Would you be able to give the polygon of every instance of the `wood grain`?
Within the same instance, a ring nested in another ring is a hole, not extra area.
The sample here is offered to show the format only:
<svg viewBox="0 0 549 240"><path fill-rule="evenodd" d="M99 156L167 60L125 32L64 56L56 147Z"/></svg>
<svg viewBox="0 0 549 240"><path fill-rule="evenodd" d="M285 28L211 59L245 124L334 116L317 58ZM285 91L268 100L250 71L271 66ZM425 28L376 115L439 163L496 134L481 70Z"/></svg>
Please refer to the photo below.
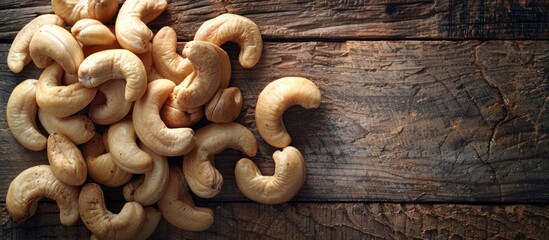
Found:
<svg viewBox="0 0 549 240"><path fill-rule="evenodd" d="M328 1L324 0L312 1L297 0L263 1L237 0L223 1L206 0L208 1L169 1L169 7L158 19L149 24L157 30L164 26L171 26L176 29L180 40L192 39L199 26L205 21L223 13L234 13L248 17L258 24L264 37L268 40L309 39L336 39L340 40L359 39L533 39L546 39L549 35L549 1L525 0L521 1L507 0L502 1L420 0L405 1L397 0L369 1L356 0L350 1ZM0 0L0 19L3 23L0 27L0 41L10 41L25 24L40 14L51 13L50 1L20 1Z"/></svg>

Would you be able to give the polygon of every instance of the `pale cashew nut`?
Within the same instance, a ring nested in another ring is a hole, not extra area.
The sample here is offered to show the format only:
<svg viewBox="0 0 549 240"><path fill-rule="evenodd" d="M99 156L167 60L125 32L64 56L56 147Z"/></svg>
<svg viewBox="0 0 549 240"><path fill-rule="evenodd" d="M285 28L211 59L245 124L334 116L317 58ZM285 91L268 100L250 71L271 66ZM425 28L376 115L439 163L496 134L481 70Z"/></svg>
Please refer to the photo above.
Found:
<svg viewBox="0 0 549 240"><path fill-rule="evenodd" d="M154 207L150 206L146 207L144 207L145 216L145 220L143 225L141 229L137 234L135 240L147 240L155 231L160 221L162 216L160 211Z"/></svg>
<svg viewBox="0 0 549 240"><path fill-rule="evenodd" d="M235 120L239 115L242 109L243 102L243 98L240 89L236 87L229 87L231 88L220 89L216 94L207 104L205 110L205 114L207 119L213 122L221 123L226 122L231 122Z"/></svg>
<svg viewBox="0 0 549 240"><path fill-rule="evenodd" d="M71 140L62 134L58 133L49 134L47 148L47 156L53 173L58 179L67 184L75 186L79 186L83 184L87 176L87 167L83 156L80 150Z"/></svg>
<svg viewBox="0 0 549 240"><path fill-rule="evenodd" d="M35 214L38 200L44 197L55 200L60 210L60 221L62 225L69 226L76 224L80 218L77 201L79 196L80 188L66 184L56 178L53 173L49 165L37 165L21 172L11 183L8 189L6 197L6 207L11 218L16 222L22 222Z"/></svg>
<svg viewBox="0 0 549 240"><path fill-rule="evenodd" d="M95 183L87 183L82 187L78 201L79 210L82 221L88 229L99 239L116 239L120 240L125 239L134 239L143 226L145 219L145 213L143 208L138 202L127 202L118 214L115 214L106 209L103 192L100 186Z"/></svg>
<svg viewBox="0 0 549 240"><path fill-rule="evenodd" d="M93 122L104 125L109 125L117 122L127 116L130 111L132 106L132 102L126 100L124 97L125 80L113 80L103 83L96 88L100 92L89 105L89 111L88 115Z"/></svg>
<svg viewBox="0 0 549 240"><path fill-rule="evenodd" d="M67 73L76 73L84 58L83 51L79 43L65 28L55 25L42 25L33 36L30 42L29 49L30 55L33 61L38 68L45 68L51 64L52 60L56 61Z"/></svg>
<svg viewBox="0 0 549 240"><path fill-rule="evenodd" d="M88 175L95 181L100 184L110 187L119 187L129 182L133 175L125 171L124 171L115 164L110 153L105 153L105 148L103 138L100 134L96 134L90 141L82 145L82 153L87 162Z"/></svg>
<svg viewBox="0 0 549 240"><path fill-rule="evenodd" d="M192 126L201 120L204 115L204 111L202 106L197 107L188 109L182 108L175 102L175 98L172 93L165 102L160 111L160 115L162 120L168 127L173 128L189 127Z"/></svg>
<svg viewBox="0 0 549 240"><path fill-rule="evenodd" d="M137 144L137 139L131 117L128 117L114 124L109 126L108 133L107 143L109 150L113 157L113 159L118 166L127 172L139 174L149 172L153 166L153 160L150 154L140 149Z"/></svg>
<svg viewBox="0 0 549 240"><path fill-rule="evenodd" d="M311 81L307 79L299 77L285 77L275 80L267 85L258 96L258 100L256 105L255 118L258 131L264 140L271 145L275 147L282 148L288 146L291 142L291 138L286 129L282 120L282 116L285 110L294 105L299 105L306 109L315 108L319 108L321 101L321 93L317 86Z"/></svg>
<svg viewBox="0 0 549 240"><path fill-rule="evenodd" d="M78 145L84 143L88 141L94 136L95 132L95 127L92 121L86 116L82 114L77 114L72 116L59 118L54 116L43 110L39 108L38 111L38 117L42 125L46 131L50 134L56 133L60 133L66 136L74 143Z"/></svg>
<svg viewBox="0 0 549 240"><path fill-rule="evenodd" d="M18 142L26 148L35 151L39 151L46 148L47 139L39 130L36 123L36 117L38 109L36 101L36 86L38 81L33 79L27 79L16 86L13 90L8 100L6 108L6 119L11 133Z"/></svg>
<svg viewBox="0 0 549 240"><path fill-rule="evenodd" d="M66 23L70 25L74 25L78 20L90 18L96 19L102 22L105 22L113 18L116 13L118 9L118 0L52 0L51 2L52 8L54 13L62 18Z"/></svg>
<svg viewBox="0 0 549 240"><path fill-rule="evenodd" d="M90 18L95 19L99 21L104 23L110 20L117 14L119 5L118 0L87 0L88 2L88 14Z"/></svg>
<svg viewBox="0 0 549 240"><path fill-rule="evenodd" d="M79 80L85 87L95 87L109 80L116 79L126 79L125 99L129 101L134 101L142 97L146 90L147 82L147 75L146 70L141 60L133 53L127 50L121 49L112 49L95 53L87 57L82 63L78 71Z"/></svg>
<svg viewBox="0 0 549 240"><path fill-rule="evenodd" d="M166 0L126 0L123 4L119 11L115 25L116 38L122 47L135 53L142 53L147 51L150 46L148 44L153 37L152 31L145 25L157 17L167 8L168 4Z"/></svg>
<svg viewBox="0 0 549 240"><path fill-rule="evenodd" d="M96 88L86 88L79 82L63 87L61 78L63 73L62 69L58 64L53 63L42 72L38 81L36 92L36 102L41 109L57 117L66 117L75 114L83 109L92 101L96 94L97 90Z"/></svg>
<svg viewBox="0 0 549 240"><path fill-rule="evenodd" d="M223 183L223 179L221 175L214 165L214 159L215 155L228 148L239 150L248 156L255 156L258 147L257 142L253 134L246 127L234 122L229 123L213 123L197 130L195 134L196 140L196 146L190 153L184 156L183 165L184 174L191 190L198 196L204 198L210 198L218 194Z"/></svg>
<svg viewBox="0 0 549 240"><path fill-rule="evenodd" d="M172 81L165 79L159 79L149 83L147 87L147 91L142 98L135 102L132 115L135 132L142 143L158 154L165 156L177 156L185 154L191 151L195 144L194 131L190 128L168 128L162 121L159 114L161 107L175 87L175 85Z"/></svg>
<svg viewBox="0 0 549 240"><path fill-rule="evenodd" d="M143 178L139 178L125 185L123 191L124 198L128 201L135 201L144 206L153 205L163 195L167 187L168 181L168 166L169 168L167 157L162 156L157 154L140 142L139 147L153 158L153 166L150 172L145 173Z"/></svg>
<svg viewBox="0 0 549 240"><path fill-rule="evenodd" d="M242 67L247 68L251 68L256 65L260 58L262 53L263 44L259 27L251 20L245 17L228 13L226 13L204 22L197 31L193 40L199 40L211 42L218 46L230 41L237 43L241 49L239 56L239 62Z"/></svg>
<svg viewBox="0 0 549 240"><path fill-rule="evenodd" d="M17 73L21 72L25 65L27 65L31 60L29 51L29 47L31 40L35 33L41 26L46 25L57 25L63 27L64 25L63 20L56 15L52 14L45 14L37 17L28 23L18 32L13 41L10 47L7 59L7 64L9 68L12 72Z"/></svg>
<svg viewBox="0 0 549 240"><path fill-rule="evenodd" d="M169 175L168 186L165 192L158 201L157 204L164 218L171 224L183 230L190 231L202 231L208 229L212 224L214 220L213 210L207 208L195 207L192 197L189 191L189 187L180 169L174 166L170 166L169 171Z"/></svg>
<svg viewBox="0 0 549 240"><path fill-rule="evenodd" d="M74 24L71 29L71 32L77 41L84 45L108 45L112 44L116 42L116 38L113 32L109 28L99 21L94 19L81 19Z"/></svg>
<svg viewBox="0 0 549 240"><path fill-rule="evenodd" d="M306 176L306 169L305 162L301 153L294 147L288 146L281 151L277 150L273 155L273 159L275 163L275 171L273 176L263 176L254 162L246 158L239 160L235 168L235 175L237 186L244 195L254 201L265 204L282 204L292 199L299 191L305 182Z"/></svg>

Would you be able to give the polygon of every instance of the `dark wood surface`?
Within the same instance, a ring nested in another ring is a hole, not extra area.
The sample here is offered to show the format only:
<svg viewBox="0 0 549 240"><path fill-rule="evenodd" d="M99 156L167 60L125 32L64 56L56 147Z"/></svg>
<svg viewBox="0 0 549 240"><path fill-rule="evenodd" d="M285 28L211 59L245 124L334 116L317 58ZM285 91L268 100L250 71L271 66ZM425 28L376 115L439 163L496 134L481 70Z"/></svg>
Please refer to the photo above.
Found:
<svg viewBox="0 0 549 240"><path fill-rule="evenodd" d="M290 108L284 116L285 124L293 138L293 145L301 150L307 162L307 182L290 204L270 206L250 202L237 190L233 170L241 154L229 149L217 157L216 164L226 180L221 193L211 200L197 199L198 204L214 208L216 219L212 228L202 233L181 232L163 220L153 239L206 238L290 238L329 239L398 238L468 239L472 238L543 239L549 236L549 212L546 205L549 201L549 74L549 1L452 1L285 1L170 1L169 9L150 25L155 29L168 25L175 28L181 41L189 40L202 22L224 12L240 14L250 18L259 25L265 41L262 58L254 69L242 69L236 61L238 48L234 43L224 46L231 57L233 70L231 85L240 87L244 96L244 109L236 121L250 128L260 142L258 156L253 159L266 174L274 172L271 154L275 150L260 139L253 116L256 98L266 84L280 77L295 75L309 78L319 86L323 95L321 107L317 109ZM7 69L6 58L11 41L19 29L37 15L51 12L48 1L0 1L0 167L0 206L4 201L9 182L22 170L33 165L47 163L46 152L31 152L20 146L10 134L5 118L5 107L11 91L21 80L39 77L41 71L30 65L21 74L13 74ZM57 207L48 200L39 205L38 215L21 224L11 223L4 207L0 207L0 239L81 239L90 236L83 225L67 228L59 225ZM119 190L107 189L106 195L116 211L121 199ZM182 158L173 158L169 161L180 163Z"/></svg>

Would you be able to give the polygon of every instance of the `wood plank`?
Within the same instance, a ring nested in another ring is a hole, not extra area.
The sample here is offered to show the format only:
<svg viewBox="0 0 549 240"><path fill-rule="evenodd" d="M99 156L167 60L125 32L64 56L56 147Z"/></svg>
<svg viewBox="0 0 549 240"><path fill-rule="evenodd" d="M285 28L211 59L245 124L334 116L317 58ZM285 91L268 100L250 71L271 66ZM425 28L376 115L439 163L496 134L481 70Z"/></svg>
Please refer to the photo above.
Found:
<svg viewBox="0 0 549 240"><path fill-rule="evenodd" d="M211 203L204 206L214 209L214 223L211 228L203 232L191 232L183 231L171 225L162 219L151 239L303 239L507 239L545 239L549 234L549 207L533 205L503 205L499 206L479 205L432 204L352 203L300 203L270 206L251 203ZM66 227L59 224L59 215L57 207L53 204L40 204L37 215L20 224L15 224L8 220L1 219L8 222L0 226L0 239L89 239L89 233L80 220L76 226ZM6 210L0 206L0 215Z"/></svg>
<svg viewBox="0 0 549 240"><path fill-rule="evenodd" d="M301 150L307 162L307 182L294 201L365 201L506 202L547 202L549 198L549 147L548 134L549 42L543 41L371 41L347 41L341 42L266 43L262 59L254 69L244 71L235 61L237 48L233 45L227 46L233 62L233 85L242 88L245 108L237 121L250 128L259 140L253 116L257 96L266 84L277 78L292 75L310 78L319 86L324 96L320 109L304 110L298 107L290 108L284 116L286 127L293 137L292 145ZM10 134L5 121L5 106L10 92L16 84L26 78L39 76L37 69L27 69L19 76L8 72L5 62L8 44L0 44L0 131L0 198L4 198L9 182L26 167L45 162L45 154L26 151L17 144ZM225 180L222 192L212 201L247 201L235 185L233 168L242 154L229 150L218 156L216 163ZM258 155L254 160L267 175L273 173L272 153L275 149L260 141Z"/></svg>
<svg viewBox="0 0 549 240"><path fill-rule="evenodd" d="M406 38L447 39L547 39L549 35L549 2L532 0L516 1L509 0L499 1L484 1L430 0L336 1L307 1L299 0L265 1L253 1L241 0L219 1L207 0L209 1L169 1L169 7L159 18L151 23L151 27L155 30L167 25L176 28L181 41L191 39L202 22L226 12L238 14L248 17L258 24L266 40L277 39L402 39ZM25 24L38 15L51 12L50 1L16 1L0 0L0 19L3 23L0 27L0 41L10 41Z"/></svg>

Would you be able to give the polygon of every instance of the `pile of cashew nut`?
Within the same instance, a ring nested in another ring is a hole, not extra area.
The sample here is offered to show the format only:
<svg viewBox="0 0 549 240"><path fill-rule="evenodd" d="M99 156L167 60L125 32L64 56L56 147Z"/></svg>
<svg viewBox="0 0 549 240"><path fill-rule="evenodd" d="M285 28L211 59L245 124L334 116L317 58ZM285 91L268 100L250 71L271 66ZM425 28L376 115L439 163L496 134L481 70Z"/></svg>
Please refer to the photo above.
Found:
<svg viewBox="0 0 549 240"><path fill-rule="evenodd" d="M169 6L166 0L127 0L119 7L118 0L51 0L54 14L41 15L24 26L13 41L8 56L8 68L18 74L30 61L43 70L38 79L24 80L14 88L7 103L7 121L12 135L22 146L33 151L46 150L49 162L23 170L10 184L6 199L7 210L14 221L21 222L35 214L38 200L44 197L55 200L59 206L61 224L69 226L81 220L92 234L92 239L146 239L154 232L161 217L182 230L199 231L208 229L214 221L212 209L195 207L191 193L203 198L212 198L220 192L224 180L214 165L215 155L231 147L250 157L257 155L258 143L250 130L235 121L242 111L243 99L240 88L230 87L231 67L228 54L219 46L230 41L240 46L239 63L243 68L253 68L260 60L263 44L258 26L247 18L232 14L223 14L205 22L197 31L193 40L186 43L180 56L177 52L177 34L171 27L164 27L155 34L146 26ZM270 82L258 96L255 112L257 130L265 142L280 149L274 153L275 171L273 176L264 176L252 160L244 157L237 162L235 172L237 186L244 195L254 201L266 204L280 204L291 200L305 183L306 171L304 158L297 148L290 146L291 139L282 122L283 111L296 104L308 109L320 107L321 92L312 81L299 77L285 77ZM123 196L128 201L117 215L107 210L101 186L123 187ZM169 163L168 157L183 157L183 165L179 167ZM209 124L198 129L192 127L205 116ZM114 26L104 25L118 13ZM95 129L99 126L105 130L99 133Z"/></svg>

